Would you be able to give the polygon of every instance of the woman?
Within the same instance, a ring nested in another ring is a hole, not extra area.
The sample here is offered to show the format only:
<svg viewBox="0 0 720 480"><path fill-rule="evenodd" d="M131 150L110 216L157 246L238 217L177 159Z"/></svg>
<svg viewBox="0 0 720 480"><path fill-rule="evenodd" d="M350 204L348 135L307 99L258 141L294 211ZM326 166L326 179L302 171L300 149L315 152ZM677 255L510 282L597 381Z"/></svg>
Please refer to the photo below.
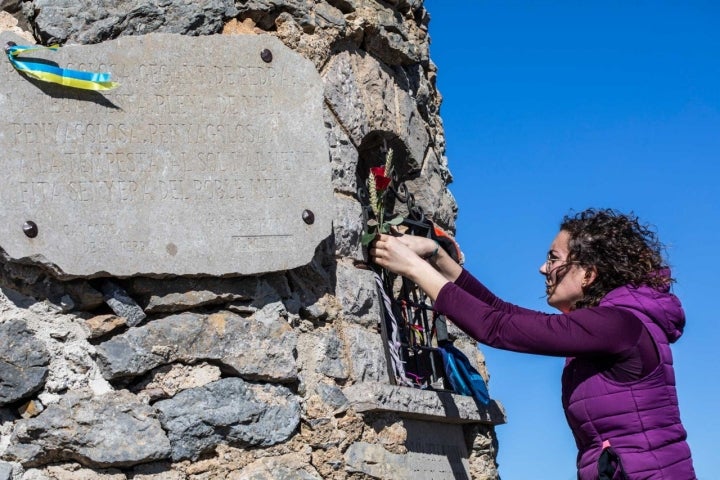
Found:
<svg viewBox="0 0 720 480"><path fill-rule="evenodd" d="M690 480L695 478L691 455L679 414L670 344L680 337L686 319L679 301L669 290L673 280L661 254L662 247L653 233L639 223L637 217L610 210L588 210L565 218L539 271L545 278L547 302L562 313L549 315L503 302L459 265L431 239L402 235L396 236L380 235L369 252L377 265L413 280L435 301L434 307L476 340L494 347L520 352L567 357L562 377L562 399L567 419L579 450L577 461L578 479L647 479Z"/></svg>

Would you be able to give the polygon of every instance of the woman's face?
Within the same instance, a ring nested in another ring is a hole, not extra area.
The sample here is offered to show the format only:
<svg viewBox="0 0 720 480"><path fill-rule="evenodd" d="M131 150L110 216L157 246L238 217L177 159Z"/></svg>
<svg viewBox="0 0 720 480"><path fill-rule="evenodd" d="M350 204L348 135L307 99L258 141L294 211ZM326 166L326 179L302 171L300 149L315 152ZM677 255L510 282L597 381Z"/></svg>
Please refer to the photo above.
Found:
<svg viewBox="0 0 720 480"><path fill-rule="evenodd" d="M546 292L548 304L565 313L571 311L575 303L583 297L583 286L587 285L594 279L594 275L589 275L586 269L576 264L567 262L569 247L570 234L562 229L553 241L548 252L547 260L540 266L540 272L546 279Z"/></svg>

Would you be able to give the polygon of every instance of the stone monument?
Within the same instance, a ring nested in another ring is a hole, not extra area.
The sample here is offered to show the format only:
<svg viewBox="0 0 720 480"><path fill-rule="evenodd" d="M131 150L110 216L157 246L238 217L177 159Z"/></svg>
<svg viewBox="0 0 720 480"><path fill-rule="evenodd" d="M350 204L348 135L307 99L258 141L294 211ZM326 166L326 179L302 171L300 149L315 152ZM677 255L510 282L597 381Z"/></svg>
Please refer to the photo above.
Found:
<svg viewBox="0 0 720 480"><path fill-rule="evenodd" d="M0 43L63 45L58 51L36 50L20 57L74 69L110 73L118 88L100 92L75 90L33 80L0 61L0 346L0 480L141 480L331 479L336 480L497 479L495 426L506 421L502 406L493 399L486 405L452 392L391 385L380 325L382 302L360 238L364 227L362 190L369 168L384 160L384 146L394 149L397 178L427 217L451 234L458 208L447 187L450 179L434 65L429 57L428 14L421 0L316 0L310 3L287 0L117 0L1 0ZM489 377L476 343L449 324L449 335L485 378Z"/></svg>

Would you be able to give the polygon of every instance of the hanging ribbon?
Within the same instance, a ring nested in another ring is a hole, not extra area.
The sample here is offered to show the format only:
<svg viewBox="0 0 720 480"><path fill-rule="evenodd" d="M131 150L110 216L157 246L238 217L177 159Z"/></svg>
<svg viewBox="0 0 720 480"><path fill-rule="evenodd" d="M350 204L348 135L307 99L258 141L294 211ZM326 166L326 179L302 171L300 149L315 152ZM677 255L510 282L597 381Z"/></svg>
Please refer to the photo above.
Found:
<svg viewBox="0 0 720 480"><path fill-rule="evenodd" d="M401 348L402 344L400 340L400 328L398 322L393 313L392 300L387 293L385 283L382 276L376 272L374 274L378 290L383 300L384 312L386 323L385 327L390 331L387 332L388 342L387 346L390 359L391 367L394 374L396 384L409 386L413 383L409 381L402 357Z"/></svg>
<svg viewBox="0 0 720 480"><path fill-rule="evenodd" d="M16 70L32 78L42 81L80 89L99 91L113 89L119 84L110 80L110 73L96 73L62 68L37 61L27 61L17 60L19 56L35 50L46 50L57 51L60 46L54 45L49 47L37 46L23 46L8 42L5 49L8 59Z"/></svg>

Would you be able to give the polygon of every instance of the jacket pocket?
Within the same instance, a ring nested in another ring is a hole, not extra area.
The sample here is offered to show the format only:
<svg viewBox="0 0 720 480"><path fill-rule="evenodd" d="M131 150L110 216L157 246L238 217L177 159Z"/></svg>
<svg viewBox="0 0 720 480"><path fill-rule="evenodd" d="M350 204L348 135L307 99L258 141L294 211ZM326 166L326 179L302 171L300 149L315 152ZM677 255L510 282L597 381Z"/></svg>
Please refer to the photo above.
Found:
<svg viewBox="0 0 720 480"><path fill-rule="evenodd" d="M598 480L629 480L625 472L620 458L608 442L606 446L605 445L598 460Z"/></svg>

